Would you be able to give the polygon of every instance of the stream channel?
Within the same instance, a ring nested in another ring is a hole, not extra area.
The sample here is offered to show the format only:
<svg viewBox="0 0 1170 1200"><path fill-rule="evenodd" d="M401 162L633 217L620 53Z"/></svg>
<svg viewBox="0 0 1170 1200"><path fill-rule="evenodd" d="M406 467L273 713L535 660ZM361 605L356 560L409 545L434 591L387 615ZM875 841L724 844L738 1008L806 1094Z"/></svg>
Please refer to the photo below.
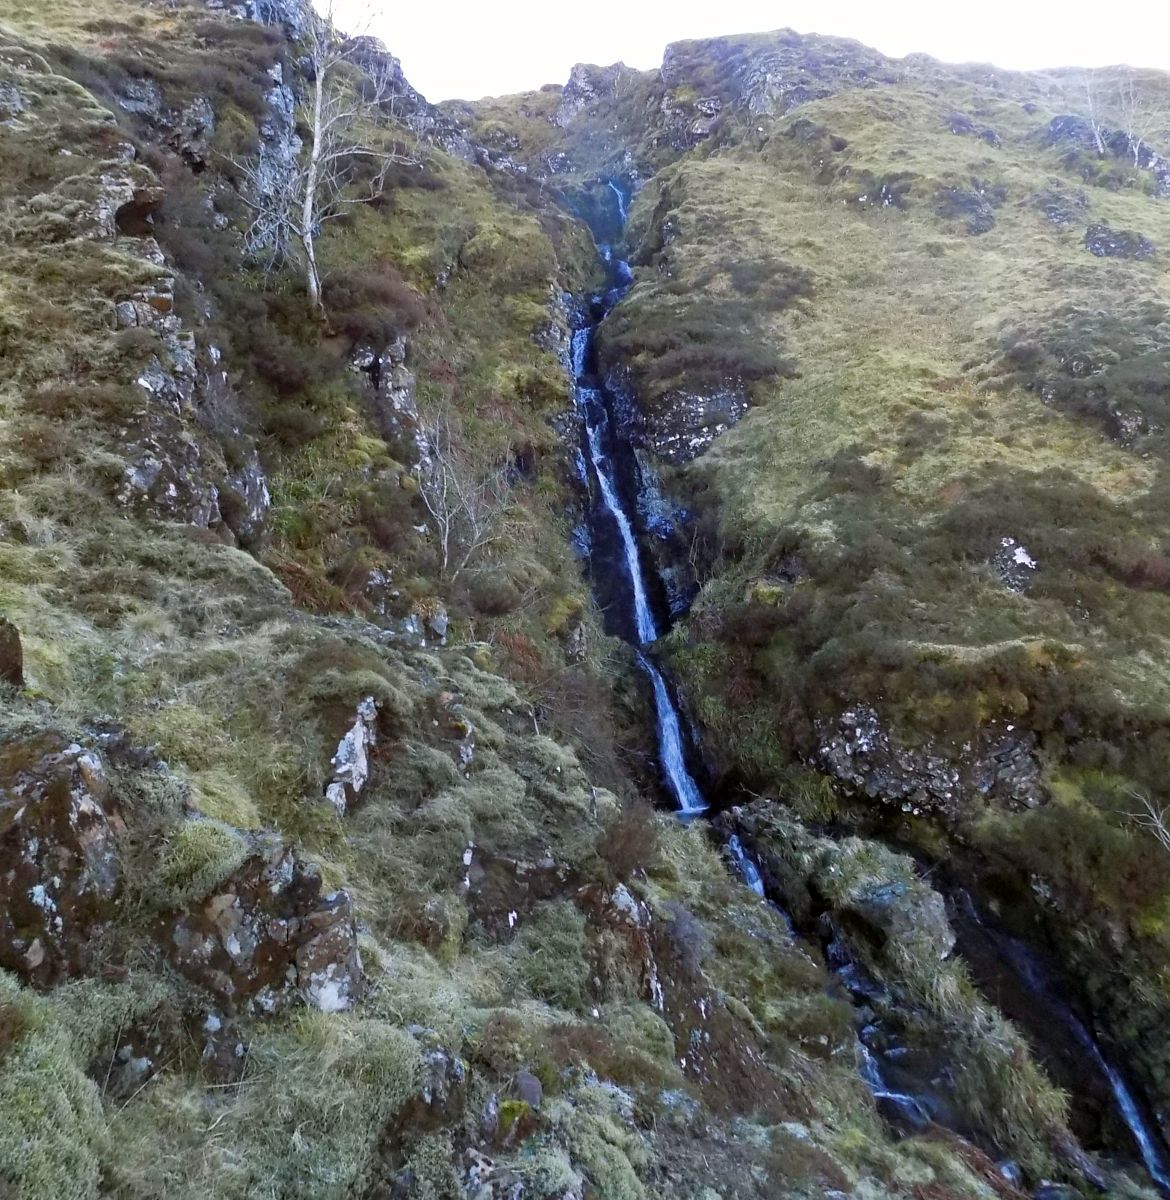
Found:
<svg viewBox="0 0 1170 1200"><path fill-rule="evenodd" d="M581 473L589 494L590 566L595 594L610 630L634 646L637 665L649 681L654 700L660 781L682 819L693 819L709 807L696 777L698 757L682 719L674 687L654 657L654 643L669 630L671 615L660 580L650 565L638 519L642 472L620 418L621 406L599 371L595 346L596 329L634 284L632 270L613 244L598 244L606 270L606 287L577 304L578 324L572 333L571 354L575 403L582 422ZM980 989L1023 1027L1046 1066L1064 1063L1065 1087L1084 1081L1100 1105L1111 1106L1113 1123L1127 1132L1131 1147L1114 1144L1093 1147L1112 1157L1139 1159L1157 1190L1170 1198L1170 1155L1144 1102L1101 1047L1038 954L1022 942L998 930L965 892L950 897L961 950ZM861 1076L888 1122L909 1133L953 1121L946 1088L891 1031L859 1018L858 1049ZM821 944L825 960L862 1014L874 987L859 964L850 960L841 941L830 937ZM770 904L760 870L737 837L731 837L725 849L747 886ZM617 180L604 181L616 213L605 225L624 237L629 198ZM1005 1177L1015 1183L1012 1164L1002 1164ZM1088 1169L1087 1182L1098 1183Z"/></svg>

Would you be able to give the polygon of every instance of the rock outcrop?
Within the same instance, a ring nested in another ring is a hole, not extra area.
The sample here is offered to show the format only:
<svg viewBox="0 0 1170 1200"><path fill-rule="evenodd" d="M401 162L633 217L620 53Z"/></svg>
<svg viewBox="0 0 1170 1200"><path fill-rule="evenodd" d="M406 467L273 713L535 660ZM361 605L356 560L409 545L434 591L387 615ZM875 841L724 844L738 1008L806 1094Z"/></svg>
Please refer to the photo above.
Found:
<svg viewBox="0 0 1170 1200"><path fill-rule="evenodd" d="M972 798L981 797L1014 807L1032 808L1042 803L1046 796L1034 733L1009 726L981 730L976 741L948 749L905 747L886 729L874 708L860 704L842 713L835 726L822 728L816 763L844 788L911 815L932 813L954 819Z"/></svg>
<svg viewBox="0 0 1170 1200"><path fill-rule="evenodd" d="M90 944L111 914L120 883L119 832L125 828L100 755L51 731L7 740L0 747L0 965L42 983L79 970L86 964Z"/></svg>
<svg viewBox="0 0 1170 1200"><path fill-rule="evenodd" d="M320 874L294 851L277 842L266 848L260 848L227 880L195 906L167 917L162 933L168 955L181 972L213 994L226 1010L267 1014L278 1012L299 998L326 1013L350 1009L362 993L362 973L351 899L345 891L324 892Z"/></svg>
<svg viewBox="0 0 1170 1200"><path fill-rule="evenodd" d="M1121 258L1143 261L1155 258L1156 248L1152 241L1140 233L1130 230L1115 230L1103 222L1088 226L1084 238L1084 244L1087 250L1096 257L1106 257Z"/></svg>

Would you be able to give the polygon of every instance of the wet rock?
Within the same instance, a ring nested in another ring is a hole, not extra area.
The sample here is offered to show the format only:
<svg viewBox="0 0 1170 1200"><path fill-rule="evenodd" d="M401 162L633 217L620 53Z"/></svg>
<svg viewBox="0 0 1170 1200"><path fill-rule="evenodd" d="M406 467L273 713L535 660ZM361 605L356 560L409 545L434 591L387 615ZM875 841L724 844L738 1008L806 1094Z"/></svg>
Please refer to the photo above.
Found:
<svg viewBox="0 0 1170 1200"><path fill-rule="evenodd" d="M0 748L0 965L42 983L81 968L90 939L110 916L119 881L118 835L123 825L99 755L50 731L9 742Z"/></svg>
<svg viewBox="0 0 1170 1200"><path fill-rule="evenodd" d="M370 771L369 752L377 744L377 708L373 696L368 696L358 704L354 724L341 740L331 762L333 775L326 789L326 798L343 817L356 801L368 780Z"/></svg>
<svg viewBox="0 0 1170 1200"><path fill-rule="evenodd" d="M4 618L0 618L0 682L18 688L24 686L23 665L23 648L18 629L11 622Z"/></svg>
<svg viewBox="0 0 1170 1200"><path fill-rule="evenodd" d="M1141 261L1152 259L1156 254L1156 247L1152 241L1136 231L1124 230L1115 230L1103 223L1089 225L1085 233L1084 244L1087 250L1096 257L1115 257Z"/></svg>
<svg viewBox="0 0 1170 1200"><path fill-rule="evenodd" d="M316 868L300 859L296 852L278 843L258 849L236 872L201 902L167 918L160 932L168 957L183 974L215 995L226 1011L278 1012L299 998L326 1013L350 1009L362 993L362 976L351 899L344 891L322 894L322 883Z"/></svg>
<svg viewBox="0 0 1170 1200"><path fill-rule="evenodd" d="M823 728L817 759L820 766L845 788L914 815L930 811L950 817L957 816L964 802L980 794L1015 807L1036 807L1046 797L1033 733L1008 727L990 726L980 730L974 741L942 751L933 748L900 746L883 727L874 708L856 706L841 715L833 732Z"/></svg>

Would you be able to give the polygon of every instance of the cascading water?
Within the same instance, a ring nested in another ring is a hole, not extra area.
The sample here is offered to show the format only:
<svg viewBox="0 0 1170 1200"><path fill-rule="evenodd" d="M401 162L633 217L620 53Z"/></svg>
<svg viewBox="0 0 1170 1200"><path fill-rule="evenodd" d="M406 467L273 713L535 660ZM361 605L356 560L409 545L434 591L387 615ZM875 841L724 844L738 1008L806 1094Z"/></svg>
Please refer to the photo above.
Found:
<svg viewBox="0 0 1170 1200"><path fill-rule="evenodd" d="M1031 997L1042 1002L1045 1015L1053 1018L1066 1030L1096 1073L1103 1079L1113 1099L1115 1110L1130 1134L1149 1175L1163 1195L1170 1195L1170 1163L1165 1145L1146 1116L1132 1088L1120 1071L1110 1062L1087 1026L1061 997L1060 992L1037 957L1025 943L992 925L977 908L969 892L961 891L957 896L957 916L965 920L969 938L972 926L985 941L999 963L1006 965Z"/></svg>
<svg viewBox="0 0 1170 1200"><path fill-rule="evenodd" d="M643 561L634 519L639 484L637 467L614 416L614 399L593 367L593 338L596 327L628 291L634 279L628 263L615 255L609 244L598 247L608 275L608 289L590 298L590 323L575 330L571 339L575 401L584 426L581 468L595 498L592 532L595 581L611 602L611 613L625 638L637 647L636 663L652 684L657 720L658 756L663 776L681 816L703 812L708 806L686 763L686 746L677 705L666 680L646 650L667 630L665 616L660 626ZM1154 1183L1170 1197L1170 1167L1165 1150L1124 1077L1108 1062L1088 1030L1068 1006L1062 1003L1023 945L1006 938L998 948L1029 989L1069 1031L1103 1079ZM905 1046L884 1047L889 1034L872 1024L858 1032L860 1074L888 1118L912 1132L938 1121L947 1122L947 1100L925 1079L916 1079L914 1070L892 1060L905 1058ZM838 940L826 947L826 960L862 1009L867 1005L866 983ZM747 886L770 905L760 867L734 834L726 843L727 854ZM620 228L626 227L628 201L621 187L611 179L606 185L614 197ZM908 1092L890 1083L894 1075L913 1088ZM608 572L598 561L600 554L616 569ZM1095 1182L1093 1170L1086 1160L1086 1176Z"/></svg>
<svg viewBox="0 0 1170 1200"><path fill-rule="evenodd" d="M585 457L603 518L615 528L621 551L620 563L625 599L632 622L628 634L639 650L635 660L651 682L655 702L659 761L665 781L681 814L690 816L708 808L700 789L686 763L686 745L676 702L660 669L642 649L653 644L662 633L655 615L633 520L634 498L615 458L621 436L612 419L611 398L591 367L593 331L630 287L633 275L627 262L614 256L610 246L602 246L599 251L609 270L611 287L592 301L593 324L575 330L572 337L572 360L575 400L584 425ZM619 186L611 180L607 186L615 194L619 217L623 228L627 217L627 199Z"/></svg>

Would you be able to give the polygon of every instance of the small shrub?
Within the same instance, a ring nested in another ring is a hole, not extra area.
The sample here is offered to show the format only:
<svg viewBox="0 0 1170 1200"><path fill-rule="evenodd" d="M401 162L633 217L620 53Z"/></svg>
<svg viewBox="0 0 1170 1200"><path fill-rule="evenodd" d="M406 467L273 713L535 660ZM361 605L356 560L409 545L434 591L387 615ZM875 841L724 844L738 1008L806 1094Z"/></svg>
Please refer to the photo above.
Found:
<svg viewBox="0 0 1170 1200"><path fill-rule="evenodd" d="M353 344L368 344L380 349L396 337L417 327L426 318L426 309L422 300L390 264L384 264L375 269L355 269L328 277L323 286L323 300L333 328Z"/></svg>
<svg viewBox="0 0 1170 1200"><path fill-rule="evenodd" d="M512 578L501 570L485 570L468 577L465 585L468 599L477 612L487 616L503 616L516 610L523 601L522 593Z"/></svg>

